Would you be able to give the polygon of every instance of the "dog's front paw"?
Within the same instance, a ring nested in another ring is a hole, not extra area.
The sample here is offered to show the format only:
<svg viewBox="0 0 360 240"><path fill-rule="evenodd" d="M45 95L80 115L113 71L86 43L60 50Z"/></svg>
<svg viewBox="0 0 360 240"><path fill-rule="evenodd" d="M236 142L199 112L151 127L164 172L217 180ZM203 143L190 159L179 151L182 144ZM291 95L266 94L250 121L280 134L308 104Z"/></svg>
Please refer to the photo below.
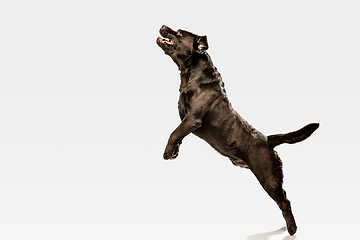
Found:
<svg viewBox="0 0 360 240"><path fill-rule="evenodd" d="M180 144L175 145L177 146L169 145L167 145L165 151L163 155L164 159L168 160L169 159L171 160L176 158L177 157L179 152L179 148Z"/></svg>

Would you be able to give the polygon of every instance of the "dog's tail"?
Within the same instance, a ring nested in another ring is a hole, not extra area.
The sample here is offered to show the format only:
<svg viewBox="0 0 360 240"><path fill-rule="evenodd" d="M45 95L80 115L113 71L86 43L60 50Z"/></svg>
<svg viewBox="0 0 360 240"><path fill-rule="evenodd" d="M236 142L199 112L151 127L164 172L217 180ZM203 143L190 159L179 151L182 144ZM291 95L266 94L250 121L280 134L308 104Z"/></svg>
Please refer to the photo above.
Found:
<svg viewBox="0 0 360 240"><path fill-rule="evenodd" d="M319 126L321 124L317 123L311 123L300 129L296 131L284 134L280 134L272 135L268 136L268 144L273 148L283 143L287 143L291 144L299 142L304 140L310 136Z"/></svg>

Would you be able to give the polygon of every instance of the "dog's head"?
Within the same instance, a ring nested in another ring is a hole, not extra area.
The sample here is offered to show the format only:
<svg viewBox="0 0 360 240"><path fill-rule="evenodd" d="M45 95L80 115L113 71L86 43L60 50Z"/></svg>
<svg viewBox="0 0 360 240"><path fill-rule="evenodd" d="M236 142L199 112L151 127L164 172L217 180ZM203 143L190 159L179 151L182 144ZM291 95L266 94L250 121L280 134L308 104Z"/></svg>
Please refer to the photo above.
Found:
<svg viewBox="0 0 360 240"><path fill-rule="evenodd" d="M186 61L196 54L202 54L208 49L207 36L199 36L187 31L181 30L175 31L165 25L160 28L160 35L164 38L158 37L157 40L157 44L164 50L165 54L170 56L178 66L184 66Z"/></svg>

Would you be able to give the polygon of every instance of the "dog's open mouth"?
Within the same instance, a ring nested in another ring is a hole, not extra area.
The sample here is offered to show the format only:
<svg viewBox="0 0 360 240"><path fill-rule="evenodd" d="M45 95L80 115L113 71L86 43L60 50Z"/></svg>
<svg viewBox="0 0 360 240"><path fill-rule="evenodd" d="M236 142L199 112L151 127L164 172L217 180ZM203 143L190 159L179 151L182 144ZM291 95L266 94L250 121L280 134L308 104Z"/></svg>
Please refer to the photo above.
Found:
<svg viewBox="0 0 360 240"><path fill-rule="evenodd" d="M159 36L157 40L158 44L169 46L172 47L174 44L174 40L170 39L165 39L160 37Z"/></svg>
<svg viewBox="0 0 360 240"><path fill-rule="evenodd" d="M166 52L168 52L175 49L177 46L178 40L177 42L176 32L174 31L170 28L164 25L160 28L159 32L161 37L158 37L157 40L157 44Z"/></svg>

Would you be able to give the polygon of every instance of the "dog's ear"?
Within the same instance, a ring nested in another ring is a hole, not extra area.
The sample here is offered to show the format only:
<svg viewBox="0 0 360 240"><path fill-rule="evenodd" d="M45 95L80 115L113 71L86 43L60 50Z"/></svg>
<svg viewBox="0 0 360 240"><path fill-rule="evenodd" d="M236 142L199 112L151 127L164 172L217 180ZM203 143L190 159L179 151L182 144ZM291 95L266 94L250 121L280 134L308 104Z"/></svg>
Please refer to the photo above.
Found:
<svg viewBox="0 0 360 240"><path fill-rule="evenodd" d="M194 47L195 51L202 54L205 51L209 48L207 40L207 37L205 36L196 36L195 42L194 43Z"/></svg>

